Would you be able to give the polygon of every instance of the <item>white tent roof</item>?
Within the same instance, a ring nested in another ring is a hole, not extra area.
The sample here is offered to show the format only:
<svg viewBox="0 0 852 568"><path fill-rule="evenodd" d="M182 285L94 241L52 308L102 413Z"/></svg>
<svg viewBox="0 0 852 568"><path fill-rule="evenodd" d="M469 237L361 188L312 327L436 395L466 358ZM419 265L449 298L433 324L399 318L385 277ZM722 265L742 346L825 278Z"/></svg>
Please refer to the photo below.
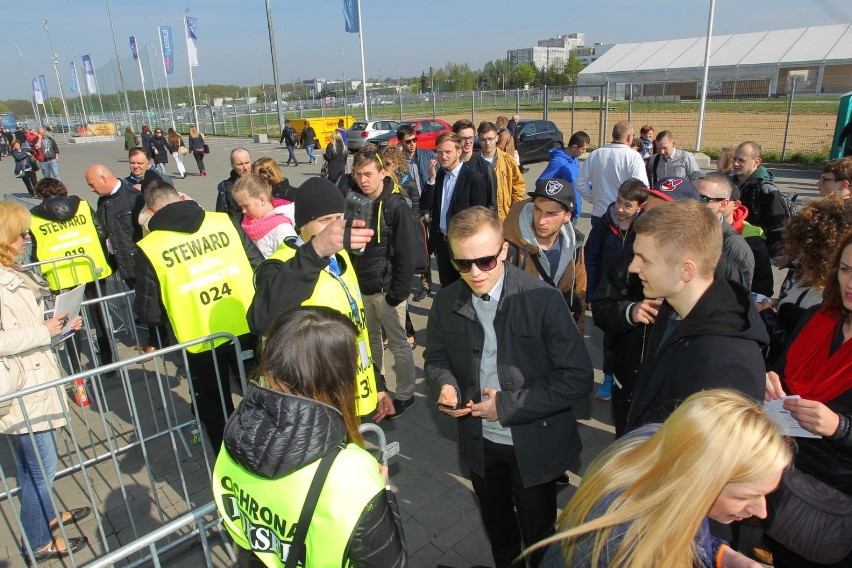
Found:
<svg viewBox="0 0 852 568"><path fill-rule="evenodd" d="M852 23L728 35L712 36L710 66L717 67L744 65L806 64L852 61ZM704 57L705 37L637 43L617 44L583 70L580 74L596 74L641 71L660 69L688 69L702 67Z"/></svg>

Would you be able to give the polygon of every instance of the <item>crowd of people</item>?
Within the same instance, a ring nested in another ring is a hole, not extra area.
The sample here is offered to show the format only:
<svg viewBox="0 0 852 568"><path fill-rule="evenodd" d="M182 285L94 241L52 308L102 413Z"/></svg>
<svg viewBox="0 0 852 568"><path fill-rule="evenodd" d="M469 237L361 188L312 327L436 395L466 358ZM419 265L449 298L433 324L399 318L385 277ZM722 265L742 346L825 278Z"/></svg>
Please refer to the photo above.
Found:
<svg viewBox="0 0 852 568"><path fill-rule="evenodd" d="M386 471L363 448L358 422L400 419L415 403L415 336L408 305L431 297L423 369L439 412L457 422L459 450L472 482L496 567L508 567L521 558L531 566L758 566L746 554L771 555L777 567L850 566L852 538L797 525L797 516L785 518L793 481L811 490L803 505L818 513L827 493L834 504L852 503L852 342L852 157L828 162L817 184L821 197L801 204L777 187L756 141L744 141L719 160L717 172L703 172L671 131L616 123L611 141L582 159L591 141L586 132L574 132L565 148L554 148L543 174L528 187L514 145L516 118L493 121L459 120L435 141L435 151L419 149L413 128L400 126L395 147L364 146L349 164L342 124L324 149L329 171L293 187L270 156L254 160L246 147L230 151L231 175L217 185L216 211L206 211L164 175L170 154L185 177L181 156L192 151L204 176L205 138L193 129L187 146L175 131L143 127L139 146L132 131L126 139L130 174L120 179L105 164L91 164L85 176L98 204L70 198L58 175L35 182L32 193L45 201L30 213L9 203L0 254L4 268L1 355L13 360L46 355L55 323L33 317L40 290L59 291L117 273L134 292L136 316L149 327L144 352L226 331L239 338L240 352L225 337L186 348L194 405L217 460L212 483L219 510L247 565L312 565L405 566L406 539ZM617 441L590 466L571 502L557 517L557 487L581 469L579 420L588 416L593 397L611 406ZM83 544L49 537L57 512L42 507L23 528L37 558L61 556ZM38 261L86 253L95 266L55 266L43 282L14 262L31 236ZM789 441L758 403L780 398L791 418L814 437ZM603 380L598 386L583 335L588 314L603 333ZM752 517L763 521L767 535L757 551L740 551L736 526ZM295 145L305 145L311 163L317 138L309 123L299 134L286 122L281 139L296 166ZM235 409L228 371L255 349L245 364L255 378ZM8 416L0 424L23 448L33 437ZM102 361L113 362L102 316L95 317ZM60 423L45 408L40 436L50 437ZM6 289L26 304L27 314L7 310ZM28 342L13 341L12 321L33 331ZM586 235L576 227L585 201L592 227ZM22 498L34 499L53 482L49 475ZM88 225L71 249L61 234ZM49 146L47 133L35 133L29 149ZM36 381L54 379L59 372L48 366ZM772 266L788 271L777 287ZM432 254L440 283L437 294L432 279ZM46 443L42 463L56 453Z"/></svg>

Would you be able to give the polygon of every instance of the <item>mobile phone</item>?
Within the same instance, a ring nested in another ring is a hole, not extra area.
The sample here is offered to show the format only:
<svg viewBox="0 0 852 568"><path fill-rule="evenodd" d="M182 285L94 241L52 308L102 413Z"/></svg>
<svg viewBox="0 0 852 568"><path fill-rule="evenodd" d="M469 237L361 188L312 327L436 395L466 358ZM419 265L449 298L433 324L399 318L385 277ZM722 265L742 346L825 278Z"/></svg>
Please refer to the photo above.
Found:
<svg viewBox="0 0 852 568"><path fill-rule="evenodd" d="M438 402L437 405L439 409L448 410L458 410L464 408L464 404L460 402L456 405L454 406Z"/></svg>
<svg viewBox="0 0 852 568"><path fill-rule="evenodd" d="M351 190L347 195L345 201L345 205L343 218L348 221L363 220L366 228L370 228L372 215L372 201L367 197ZM357 250L350 251L359 255L363 253L364 248Z"/></svg>

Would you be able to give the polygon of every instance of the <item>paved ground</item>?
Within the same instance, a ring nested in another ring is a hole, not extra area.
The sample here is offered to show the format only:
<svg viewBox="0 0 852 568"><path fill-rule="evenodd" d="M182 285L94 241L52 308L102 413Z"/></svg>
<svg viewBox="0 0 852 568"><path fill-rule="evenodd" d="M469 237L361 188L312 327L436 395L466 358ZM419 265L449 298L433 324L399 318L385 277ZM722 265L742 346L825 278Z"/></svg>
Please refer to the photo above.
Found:
<svg viewBox="0 0 852 568"><path fill-rule="evenodd" d="M402 419L382 424L389 440L400 441L401 454L392 460L390 475L400 503L412 567L491 565L488 543L466 473L457 456L455 440L456 428L452 420L438 413L425 385L422 370L426 319L432 301L428 299L420 303L411 303L411 312L420 345L414 352L418 370L417 403ZM89 163L100 162L106 164L119 176L127 175L128 166L122 142L75 145L64 145L60 135L62 178L72 193L86 198L94 205L95 200L85 183L84 172ZM211 154L206 158L208 177L199 177L191 156L186 160L189 177L175 180L175 186L209 209L214 207L217 183L229 174L228 152L238 144L234 139L210 138ZM569 500L584 468L614 438L608 404L592 400L592 419L582 421L581 433L584 444L582 469L571 476L572 484L561 488L558 497L560 508ZM809 197L816 196L815 182L819 174L815 171L773 167L782 188ZM22 182L12 176L13 161L7 160L0 168L0 194L26 195ZM586 328L586 344L596 368L596 381L601 381L600 362L601 335L588 318ZM287 151L276 144L256 144L246 141L239 143L249 149L253 158L271 156L283 163ZM0 560L0 566L23 565L15 555L14 530L0 531L0 546L5 547L7 560ZM293 185L299 185L308 177L319 174L319 165L282 168ZM140 463L127 458L126 463L141 495L149 491L150 483L140 473ZM197 566L201 557L190 552L167 562L171 566ZM218 540L213 540L215 565L228 565ZM545 165L536 163L525 176L530 188ZM185 395L185 377L171 384L177 396ZM117 473L106 467L99 475L108 486ZM119 535L124 528L118 518L113 522L112 531ZM204 490L196 495L196 505L205 502ZM580 230L588 231L589 221L585 217L580 224ZM204 474L200 471L193 481L203 484ZM298 150L299 159L306 158L304 150ZM176 167L171 163L168 170L176 174ZM117 496L112 492L112 507ZM7 525L15 522L7 516Z"/></svg>

